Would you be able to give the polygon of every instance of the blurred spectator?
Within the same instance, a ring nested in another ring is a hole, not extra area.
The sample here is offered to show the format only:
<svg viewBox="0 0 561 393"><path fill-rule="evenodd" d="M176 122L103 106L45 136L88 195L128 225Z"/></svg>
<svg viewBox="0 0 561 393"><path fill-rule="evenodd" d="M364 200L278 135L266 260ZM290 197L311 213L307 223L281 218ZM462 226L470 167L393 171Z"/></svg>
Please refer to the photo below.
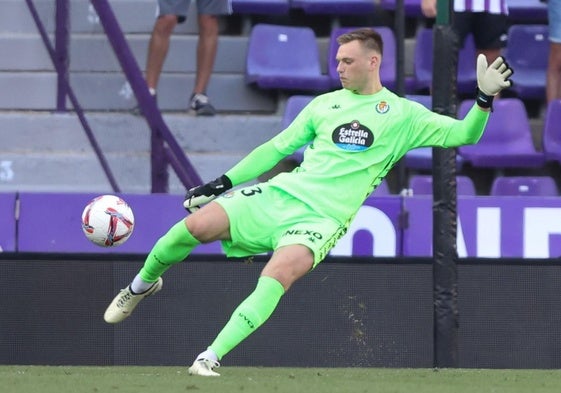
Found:
<svg viewBox="0 0 561 393"><path fill-rule="evenodd" d="M198 39L196 67L196 77L189 105L189 109L197 115L211 116L215 114L215 110L205 93L211 76L217 51L219 30L218 16L231 14L232 10L230 0L196 0L198 15ZM158 15L150 38L146 67L146 81L151 94L156 95L158 82L168 51L170 43L170 37L177 24L185 22L191 0L158 0Z"/></svg>
<svg viewBox="0 0 561 393"><path fill-rule="evenodd" d="M550 49L548 63L546 89L546 96L548 104L553 100L561 98L561 0L547 0L548 6L548 17L549 31Z"/></svg>
<svg viewBox="0 0 561 393"><path fill-rule="evenodd" d="M502 48L506 45L507 33L507 24L508 10L506 0L488 0L484 1L454 0L454 8L451 23L453 28L457 33L462 47L467 35L473 34L476 50L476 56L481 53L485 55L489 64L493 62L501 53ZM436 17L437 9L437 0L421 0L421 7L424 16L431 19Z"/></svg>

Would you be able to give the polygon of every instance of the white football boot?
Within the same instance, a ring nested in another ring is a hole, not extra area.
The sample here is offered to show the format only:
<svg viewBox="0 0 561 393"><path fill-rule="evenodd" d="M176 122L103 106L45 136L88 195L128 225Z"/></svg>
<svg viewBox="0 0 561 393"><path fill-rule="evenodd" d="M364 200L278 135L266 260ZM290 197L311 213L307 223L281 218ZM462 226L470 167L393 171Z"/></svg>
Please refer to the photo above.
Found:
<svg viewBox="0 0 561 393"><path fill-rule="evenodd" d="M189 367L188 371L190 375L209 376L220 376L220 374L212 370L221 366L220 365L219 362L210 359L200 358L196 359L191 367Z"/></svg>
<svg viewBox="0 0 561 393"><path fill-rule="evenodd" d="M162 289L163 281L161 276L148 290L140 294L133 294L130 289L130 285L120 291L118 295L113 300L104 313L104 320L108 323L114 324L122 321L131 315L131 314L141 300L156 293Z"/></svg>

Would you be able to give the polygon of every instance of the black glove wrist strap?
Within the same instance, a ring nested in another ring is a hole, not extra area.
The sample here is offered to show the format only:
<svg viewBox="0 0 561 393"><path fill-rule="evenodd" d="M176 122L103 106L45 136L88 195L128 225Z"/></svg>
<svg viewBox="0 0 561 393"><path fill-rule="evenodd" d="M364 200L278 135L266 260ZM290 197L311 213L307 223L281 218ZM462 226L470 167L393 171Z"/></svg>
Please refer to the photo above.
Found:
<svg viewBox="0 0 561 393"><path fill-rule="evenodd" d="M228 190L232 188L232 183L230 179L226 175L222 175L222 176L202 186L198 189L200 194L208 196L212 195L217 196Z"/></svg>
<svg viewBox="0 0 561 393"><path fill-rule="evenodd" d="M224 186L223 191L226 191L232 188L232 186L233 186L231 181L226 175L222 175L222 176L214 181L215 182L219 182Z"/></svg>
<svg viewBox="0 0 561 393"><path fill-rule="evenodd" d="M490 108L492 111L492 107L494 96L491 96L484 93L478 88L477 87L476 97L476 101L478 105L482 108Z"/></svg>

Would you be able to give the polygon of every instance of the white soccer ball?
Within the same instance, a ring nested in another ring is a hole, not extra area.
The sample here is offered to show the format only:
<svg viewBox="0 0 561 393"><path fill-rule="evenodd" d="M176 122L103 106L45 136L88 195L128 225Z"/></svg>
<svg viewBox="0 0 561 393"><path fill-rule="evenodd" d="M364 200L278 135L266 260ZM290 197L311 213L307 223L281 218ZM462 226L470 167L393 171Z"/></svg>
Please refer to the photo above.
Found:
<svg viewBox="0 0 561 393"><path fill-rule="evenodd" d="M134 227L134 217L133 212L129 205L120 197L113 195L102 195L93 199L85 208L82 214L82 228L85 235L91 242L99 246L106 247L111 247L121 245L129 238L133 231Z"/></svg>

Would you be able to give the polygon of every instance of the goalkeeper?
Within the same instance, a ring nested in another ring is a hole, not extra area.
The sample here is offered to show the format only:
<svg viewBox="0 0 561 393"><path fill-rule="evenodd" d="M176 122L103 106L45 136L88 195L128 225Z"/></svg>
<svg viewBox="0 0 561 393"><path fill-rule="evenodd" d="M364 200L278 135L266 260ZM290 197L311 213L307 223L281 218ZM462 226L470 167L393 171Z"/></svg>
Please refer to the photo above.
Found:
<svg viewBox="0 0 561 393"><path fill-rule="evenodd" d="M343 235L363 202L407 151L424 146L453 147L477 143L483 132L491 110L493 97L512 83L508 79L513 72L500 56L489 67L484 54L477 58L478 93L476 103L462 121L431 112L421 105L398 96L382 86L379 74L383 51L383 43L379 34L370 29L358 29L338 37L337 68L343 88L317 97L307 105L286 129L254 150L225 174L211 182L188 191L184 203L186 209L194 212L172 227L154 246L140 271L129 286L120 292L106 310L104 317L107 323L118 323L127 318L142 299L162 289L162 276L171 266L184 260L198 244L220 240L228 256L241 257L273 251L259 278L255 289L236 309L227 323L207 349L198 355L189 370L190 375L219 376L215 370L223 357L252 333L270 317L282 296L294 282L315 268ZM279 174L267 182L229 191L233 187L255 179L307 143L303 163L292 172Z"/></svg>

